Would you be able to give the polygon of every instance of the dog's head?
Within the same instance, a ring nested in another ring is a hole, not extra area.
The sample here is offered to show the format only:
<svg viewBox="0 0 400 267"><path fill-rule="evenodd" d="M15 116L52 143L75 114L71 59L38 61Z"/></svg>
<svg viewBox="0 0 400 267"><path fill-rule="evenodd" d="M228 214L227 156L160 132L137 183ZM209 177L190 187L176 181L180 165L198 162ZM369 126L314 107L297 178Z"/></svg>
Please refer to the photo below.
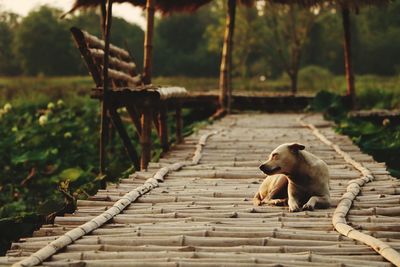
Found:
<svg viewBox="0 0 400 267"><path fill-rule="evenodd" d="M259 167L261 171L268 175L279 174L291 174L296 165L298 161L299 150L304 150L305 146L297 143L287 143L279 146L271 152L267 160Z"/></svg>

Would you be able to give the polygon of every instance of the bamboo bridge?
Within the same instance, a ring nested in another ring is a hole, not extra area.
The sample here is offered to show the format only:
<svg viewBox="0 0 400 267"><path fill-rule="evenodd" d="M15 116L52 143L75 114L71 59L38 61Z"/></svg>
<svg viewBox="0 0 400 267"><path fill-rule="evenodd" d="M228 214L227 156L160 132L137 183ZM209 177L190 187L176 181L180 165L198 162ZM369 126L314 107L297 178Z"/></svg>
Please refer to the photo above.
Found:
<svg viewBox="0 0 400 267"><path fill-rule="evenodd" d="M108 187L89 199L79 201L75 213L56 218L54 225L44 225L30 237L15 241L5 257L0 258L0 265L29 266L272 266L386 266L399 265L400 237L400 181L389 176L384 164L375 162L371 156L364 154L346 137L337 134L320 114L308 115L289 113L276 114L256 113L244 113L239 115L230 115L200 130L172 149L158 163L150 163L148 170L134 173L130 177ZM305 144L307 149L327 162L331 173L331 194L334 202L330 209L289 213L287 207L267 206L254 207L251 200L264 176L256 167L277 144L295 141Z"/></svg>

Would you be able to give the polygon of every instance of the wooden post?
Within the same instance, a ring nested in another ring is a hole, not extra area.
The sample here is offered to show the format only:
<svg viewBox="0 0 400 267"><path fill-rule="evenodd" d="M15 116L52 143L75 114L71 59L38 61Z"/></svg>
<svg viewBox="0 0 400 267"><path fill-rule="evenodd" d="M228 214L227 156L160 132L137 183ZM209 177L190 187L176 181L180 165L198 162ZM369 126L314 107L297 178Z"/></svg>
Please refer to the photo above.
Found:
<svg viewBox="0 0 400 267"><path fill-rule="evenodd" d="M104 2L107 1L106 13L107 13L105 21L105 42L104 57L103 80L103 94L101 106L101 115L100 138L100 175L105 175L106 155L106 147L108 132L107 130L108 126L108 116L107 112L108 108L108 88L109 84L108 79L109 54L110 40L110 31L112 19L112 0L103 0Z"/></svg>
<svg viewBox="0 0 400 267"><path fill-rule="evenodd" d="M106 29L105 24L107 12L106 11L106 2L104 1L102 1L100 7L100 25L101 29L102 39L105 40L105 33Z"/></svg>
<svg viewBox="0 0 400 267"><path fill-rule="evenodd" d="M144 69L143 77L144 75L143 80L144 84L151 84L152 66L153 46L152 42L153 42L154 17L155 10L154 6L155 0L147 0L146 5L146 16L147 22L145 35L144 46L144 62L143 71Z"/></svg>
<svg viewBox="0 0 400 267"><path fill-rule="evenodd" d="M159 129L158 129L161 145L163 152L167 152L169 148L168 128L167 121L167 108L165 104L166 103L161 103L158 115L158 125Z"/></svg>
<svg viewBox="0 0 400 267"><path fill-rule="evenodd" d="M182 112L181 105L182 104L178 103L176 105L176 141L177 143L181 143L183 141L182 132L183 125Z"/></svg>
<svg viewBox="0 0 400 267"><path fill-rule="evenodd" d="M344 31L344 51L345 67L346 77L347 91L346 95L350 98L350 100L353 107L355 103L355 85L353 69L352 62L351 39L351 30L350 15L350 11L348 7L343 6L342 9L342 19Z"/></svg>
<svg viewBox="0 0 400 267"><path fill-rule="evenodd" d="M110 103L109 104L109 110L111 119L122 140L124 144L124 146L135 168L135 170L139 170L140 168L139 158L134 146L133 146L120 118L119 115L116 110L116 107Z"/></svg>
<svg viewBox="0 0 400 267"><path fill-rule="evenodd" d="M151 160L151 136L152 114L152 110L150 104L151 103L145 103L142 109L141 124L141 132L140 141L142 150L141 153L141 159L140 166L141 170L143 170L147 169L149 161Z"/></svg>
<svg viewBox="0 0 400 267"><path fill-rule="evenodd" d="M228 0L228 9L225 28L224 39L220 69L220 78L219 87L220 91L219 100L220 108L223 110L227 110L227 112L230 112L231 96L232 92L231 75L231 64L233 41L234 28L235 22L236 4L236 0Z"/></svg>
<svg viewBox="0 0 400 267"><path fill-rule="evenodd" d="M127 104L129 105L126 105L127 110L134 125L135 125L136 131L139 137L141 134L141 127L140 116L140 112L137 112L135 105Z"/></svg>

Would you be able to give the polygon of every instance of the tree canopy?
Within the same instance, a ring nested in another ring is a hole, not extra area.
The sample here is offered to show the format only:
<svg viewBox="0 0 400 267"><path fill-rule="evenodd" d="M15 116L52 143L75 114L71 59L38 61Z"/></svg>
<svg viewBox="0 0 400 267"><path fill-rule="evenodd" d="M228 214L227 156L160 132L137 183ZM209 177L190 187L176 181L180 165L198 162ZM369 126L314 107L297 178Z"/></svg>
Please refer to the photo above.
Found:
<svg viewBox="0 0 400 267"><path fill-rule="evenodd" d="M72 40L69 29L72 25L86 30L93 34L100 36L100 21L98 13L93 11L85 11L64 20L58 19L62 11L46 6L31 11L25 18L6 12L0 12L0 75L81 75L87 73ZM218 76L219 65L223 35L225 7L218 1L214 1L191 14L176 14L157 18L155 27L154 72L155 76ZM287 10L282 6L266 7L261 0L254 8L238 7L236 30L234 37L233 66L233 75L247 77L263 75L270 77L277 77L286 71L282 54L287 61L293 51L293 40L286 38L288 30ZM362 74L394 75L400 73L400 19L398 15L400 11L400 1L395 1L387 7L383 8L370 7L362 8L359 14L352 14L353 25L352 36L355 73ZM343 34L341 19L333 7L319 10L312 24L301 36L301 56L298 63L300 69L310 65L323 68L335 74L343 74L343 50L342 46ZM129 50L135 56L138 66L142 66L144 32L139 26L131 24L120 18L114 18L111 36L113 43ZM296 28L303 28L309 16L300 14L310 12L300 8L296 10Z"/></svg>

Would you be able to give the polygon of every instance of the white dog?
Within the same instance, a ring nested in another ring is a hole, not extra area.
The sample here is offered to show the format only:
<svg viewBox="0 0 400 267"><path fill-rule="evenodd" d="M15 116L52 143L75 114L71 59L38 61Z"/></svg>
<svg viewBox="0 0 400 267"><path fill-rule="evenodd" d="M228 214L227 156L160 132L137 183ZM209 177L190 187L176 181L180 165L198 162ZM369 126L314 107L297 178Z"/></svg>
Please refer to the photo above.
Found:
<svg viewBox="0 0 400 267"><path fill-rule="evenodd" d="M276 205L283 204L287 202L289 206L289 211L293 212L302 210L312 210L316 207L321 208L330 208L329 175L328 167L325 162L314 155L304 150L305 146L297 143L287 143L279 146L270 153L268 160L259 167L264 173L268 175L262 184L253 199L254 205L259 205L263 203ZM287 187L287 194L285 190Z"/></svg>

